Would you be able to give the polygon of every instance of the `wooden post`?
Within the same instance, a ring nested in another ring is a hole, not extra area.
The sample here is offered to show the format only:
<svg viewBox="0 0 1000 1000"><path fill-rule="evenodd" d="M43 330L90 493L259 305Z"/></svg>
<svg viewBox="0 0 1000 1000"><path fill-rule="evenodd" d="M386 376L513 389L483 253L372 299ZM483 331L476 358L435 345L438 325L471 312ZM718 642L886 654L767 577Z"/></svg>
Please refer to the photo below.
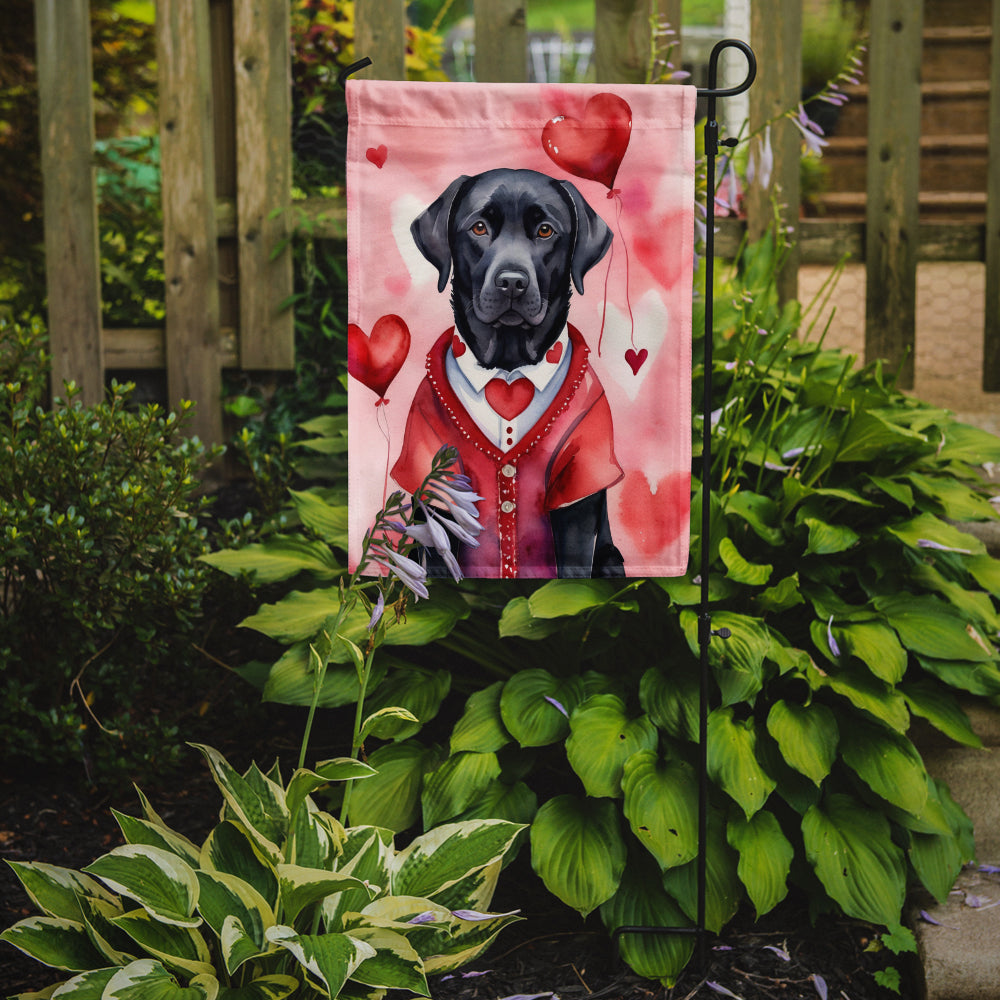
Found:
<svg viewBox="0 0 1000 1000"><path fill-rule="evenodd" d="M101 328L100 274L93 124L91 38L88 0L35 0L41 151L44 191L44 221L49 337L52 360L51 382L53 395L63 395L63 381L74 381L81 389L80 399L87 405L98 403L105 393Z"/></svg>
<svg viewBox="0 0 1000 1000"><path fill-rule="evenodd" d="M294 327L292 310L282 305L294 291L289 216L292 165L291 140L290 8L287 0L245 0L234 5L233 60L236 81L237 219L240 290L239 336L240 362L244 369L294 369ZM283 242L285 247L275 256L275 249Z"/></svg>
<svg viewBox="0 0 1000 1000"><path fill-rule="evenodd" d="M986 287L983 368L983 390L990 392L1000 391L1000 0L993 0L992 12L991 73L990 93L986 233L985 257L986 265Z"/></svg>
<svg viewBox="0 0 1000 1000"><path fill-rule="evenodd" d="M355 5L355 57L359 59L366 56L372 59L374 65L355 75L385 80L404 80L406 76L405 65L405 29L406 25L405 0L363 0Z"/></svg>
<svg viewBox="0 0 1000 1000"><path fill-rule="evenodd" d="M801 133L792 122L779 116L797 107L801 99L801 62L802 6L799 0L760 0L751 6L751 40L760 69L754 86L749 90L750 132L754 133L774 118L771 131L774 167L767 187L762 187L759 175L747 193L748 234L751 241L761 238L775 219L775 204L778 208L778 226L792 229L792 245L777 279L778 296L783 302L796 298L798 293L798 271L800 260L799 229ZM733 134L740 123L735 123L728 131ZM762 139L753 139L755 145Z"/></svg>
<svg viewBox="0 0 1000 1000"><path fill-rule="evenodd" d="M645 83L649 69L652 0L595 0L595 67L597 81L603 83Z"/></svg>
<svg viewBox="0 0 1000 1000"><path fill-rule="evenodd" d="M900 369L899 387L912 388L915 368L916 272L918 244L922 29L923 4L907 0L871 0L870 16L868 156L867 160L866 263L867 274L865 360L885 359L894 371Z"/></svg>
<svg viewBox="0 0 1000 1000"><path fill-rule="evenodd" d="M162 195L164 222L164 265L166 281L166 340L168 400L173 404L184 398L198 404L191 430L206 443L220 443L223 437L220 382L218 265L208 0L158 0L156 26L159 81Z"/></svg>
<svg viewBox="0 0 1000 1000"><path fill-rule="evenodd" d="M475 37L475 53L474 74L477 82L502 82L507 83L524 82L527 78L527 44L524 0L474 0Z"/></svg>

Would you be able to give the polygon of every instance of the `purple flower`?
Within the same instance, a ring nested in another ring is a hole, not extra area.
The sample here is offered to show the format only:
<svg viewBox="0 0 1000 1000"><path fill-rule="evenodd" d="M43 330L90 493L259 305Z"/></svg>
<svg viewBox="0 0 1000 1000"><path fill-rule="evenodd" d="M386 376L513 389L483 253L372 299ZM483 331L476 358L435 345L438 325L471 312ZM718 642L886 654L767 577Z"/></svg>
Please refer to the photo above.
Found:
<svg viewBox="0 0 1000 1000"><path fill-rule="evenodd" d="M790 954L786 949L772 945L765 945L763 950L768 950L772 952L784 961L789 963L790 959Z"/></svg>
<svg viewBox="0 0 1000 1000"><path fill-rule="evenodd" d="M917 540L917 546L921 548L925 548L970 555L972 550L948 546L929 539L921 538Z"/></svg>
<svg viewBox="0 0 1000 1000"><path fill-rule="evenodd" d="M822 137L824 134L822 128L809 117L801 103L798 108L798 113L791 116L791 120L801 134L808 152L818 156L822 156L822 149L829 143Z"/></svg>
<svg viewBox="0 0 1000 1000"><path fill-rule="evenodd" d="M436 914L432 911L425 911L411 918L407 923L413 925L418 925L433 922L436 920Z"/></svg>
<svg viewBox="0 0 1000 1000"><path fill-rule="evenodd" d="M841 651L839 646L834 637L832 630L833 615L831 614L828 621L827 632L828 645L833 656L839 658L841 655Z"/></svg>
<svg viewBox="0 0 1000 1000"><path fill-rule="evenodd" d="M747 179L750 184L757 180L762 189L767 189L770 185L774 164L774 156L771 141L771 126L767 125L762 136L757 143L752 146L747 168Z"/></svg>
<svg viewBox="0 0 1000 1000"><path fill-rule="evenodd" d="M373 631L382 617L385 608L384 595L379 589L378 597L368 624L367 629L369 632Z"/></svg>
<svg viewBox="0 0 1000 1000"><path fill-rule="evenodd" d="M374 545L370 550L373 561L386 569L399 580L418 597L428 598L429 594L426 585L426 570L413 560L394 551L386 545Z"/></svg>
<svg viewBox="0 0 1000 1000"><path fill-rule="evenodd" d="M521 910L516 910L505 913L486 913L478 911L463 909L451 910L452 915L462 920L473 922L485 921L500 917L513 916L518 914Z"/></svg>
<svg viewBox="0 0 1000 1000"><path fill-rule="evenodd" d="M568 718L569 714L564 706L557 700L553 697L545 695L543 699L552 705L562 714Z"/></svg>
<svg viewBox="0 0 1000 1000"><path fill-rule="evenodd" d="M727 988L716 982L708 981L705 984L707 987L715 992L728 997L734 998L734 1000L742 1000L742 998Z"/></svg>
<svg viewBox="0 0 1000 1000"><path fill-rule="evenodd" d="M828 988L824 978L817 974L813 974L810 978L812 979L815 989L821 1000L827 1000L828 994Z"/></svg>

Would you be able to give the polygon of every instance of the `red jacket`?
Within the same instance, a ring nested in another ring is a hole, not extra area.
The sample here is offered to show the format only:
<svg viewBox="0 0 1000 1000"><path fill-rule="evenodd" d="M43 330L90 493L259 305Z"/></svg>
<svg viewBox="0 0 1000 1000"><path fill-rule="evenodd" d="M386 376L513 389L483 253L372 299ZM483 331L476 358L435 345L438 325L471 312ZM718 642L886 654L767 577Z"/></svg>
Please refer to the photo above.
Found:
<svg viewBox="0 0 1000 1000"><path fill-rule="evenodd" d="M459 451L461 471L470 477L474 490L484 498L477 506L482 526L478 548L464 546L459 558L464 574L473 577L556 577L557 570L548 513L616 484L624 474L614 454L612 416L604 391L588 360L589 351L576 328L567 327L572 345L571 367L555 399L537 423L506 453L488 441L458 400L445 375L445 359L454 329L447 330L432 347L426 359L427 377L419 384L409 411L401 453L392 470L392 477L405 492L415 493L430 470L433 456L445 445L454 445Z"/></svg>

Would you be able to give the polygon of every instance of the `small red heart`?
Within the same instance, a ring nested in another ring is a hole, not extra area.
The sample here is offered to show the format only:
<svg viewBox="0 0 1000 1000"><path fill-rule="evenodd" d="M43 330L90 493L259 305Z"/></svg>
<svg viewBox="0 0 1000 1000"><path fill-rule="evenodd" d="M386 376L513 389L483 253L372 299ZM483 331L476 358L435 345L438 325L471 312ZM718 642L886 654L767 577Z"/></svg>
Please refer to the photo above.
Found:
<svg viewBox="0 0 1000 1000"><path fill-rule="evenodd" d="M545 356L547 361L554 364L558 363L561 358L563 350L563 343L560 341L553 345L547 352Z"/></svg>
<svg viewBox="0 0 1000 1000"><path fill-rule="evenodd" d="M376 148L372 147L367 149L365 157L379 169L381 169L386 161L387 157L387 149L386 145L382 144Z"/></svg>
<svg viewBox="0 0 1000 1000"><path fill-rule="evenodd" d="M526 378L519 378L510 384L500 378L494 378L485 386L485 394L487 401L494 411L507 420L511 420L525 410L534 397L535 389L531 381Z"/></svg>
<svg viewBox="0 0 1000 1000"><path fill-rule="evenodd" d="M643 348L637 353L631 348L625 351L625 360L633 371L633 375L637 375L639 370L647 359L648 354L647 348Z"/></svg>
<svg viewBox="0 0 1000 1000"><path fill-rule="evenodd" d="M562 115L552 119L543 127L542 144L549 157L557 164L576 176L598 181L611 189L629 142L632 123L631 108L621 97L611 93L599 93L586 103L582 120Z"/></svg>
<svg viewBox="0 0 1000 1000"><path fill-rule="evenodd" d="M453 356L457 359L464 355L467 349L466 345L457 334L453 334L451 345Z"/></svg>
<svg viewBox="0 0 1000 1000"><path fill-rule="evenodd" d="M410 344L410 334L406 323L397 315L385 315L376 322L369 337L355 324L348 324L348 373L377 394L380 399L384 397L388 387L400 370L407 356Z"/></svg>

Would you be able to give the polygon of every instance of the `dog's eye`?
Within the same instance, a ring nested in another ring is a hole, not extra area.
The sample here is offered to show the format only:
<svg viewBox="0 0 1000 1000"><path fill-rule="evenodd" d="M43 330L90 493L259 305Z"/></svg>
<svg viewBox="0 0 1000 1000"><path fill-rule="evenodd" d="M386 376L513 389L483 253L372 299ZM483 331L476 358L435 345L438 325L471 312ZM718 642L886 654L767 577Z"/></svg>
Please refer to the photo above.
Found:
<svg viewBox="0 0 1000 1000"><path fill-rule="evenodd" d="M487 224L482 220L478 220L471 226L470 231L476 236L483 236L488 235L489 230Z"/></svg>
<svg viewBox="0 0 1000 1000"><path fill-rule="evenodd" d="M539 225L536 231L536 237L543 239L547 239L555 235L554 227L546 222Z"/></svg>

